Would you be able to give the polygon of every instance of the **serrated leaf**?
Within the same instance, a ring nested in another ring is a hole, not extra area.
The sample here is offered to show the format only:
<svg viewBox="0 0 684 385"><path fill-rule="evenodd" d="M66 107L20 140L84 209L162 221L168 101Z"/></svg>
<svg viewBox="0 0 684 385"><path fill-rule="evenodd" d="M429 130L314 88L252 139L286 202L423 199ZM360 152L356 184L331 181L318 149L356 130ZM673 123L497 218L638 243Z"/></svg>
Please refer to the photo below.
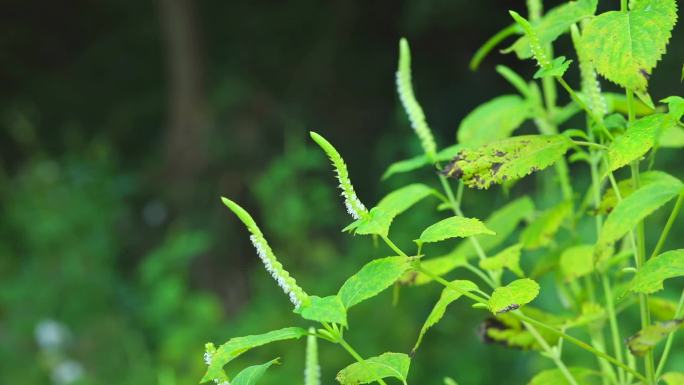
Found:
<svg viewBox="0 0 684 385"><path fill-rule="evenodd" d="M511 133L521 125L531 115L531 108L529 103L518 95L502 95L486 102L480 105L469 113L461 122L457 132L458 143L472 147L475 147L509 137Z"/></svg>
<svg viewBox="0 0 684 385"><path fill-rule="evenodd" d="M321 385L321 373L318 356L318 345L317 338L314 334L316 329L310 326L309 331L309 335L307 336L306 353L305 366L304 381L304 385Z"/></svg>
<svg viewBox="0 0 684 385"><path fill-rule="evenodd" d="M440 298L433 307L422 327L417 341L412 350L414 353L421 343L424 336L428 329L440 321L444 315L448 305L460 298L463 294L449 287L445 287L442 291ZM466 280L455 280L450 283L465 292L469 292L478 290L478 286L473 282Z"/></svg>
<svg viewBox="0 0 684 385"><path fill-rule="evenodd" d="M665 51L677 18L677 8L675 0L639 0L632 9L627 12L615 11L606 12L596 17L584 28L583 43L598 72L612 82L629 89L646 90L649 75Z"/></svg>
<svg viewBox="0 0 684 385"><path fill-rule="evenodd" d="M549 369L540 372L534 376L528 385L569 385L570 383L562 372L558 369ZM592 378L600 379L599 374L595 371L589 369L578 367L571 367L567 369L577 383L583 385L589 385Z"/></svg>
<svg viewBox="0 0 684 385"><path fill-rule="evenodd" d="M375 296L390 286L400 278L410 267L409 261L404 257L399 256L397 257L388 257L374 260L365 265L362 269L347 280L340 289L338 294L344 307L347 309L365 300Z"/></svg>
<svg viewBox="0 0 684 385"><path fill-rule="evenodd" d="M412 83L411 64L411 56L408 42L404 37L400 41L400 52L396 77L397 91L401 102L406 112L412 127L419 138L422 146L425 152L428 157L434 157L436 150L436 144L431 131L426 121L424 113L415 96Z"/></svg>
<svg viewBox="0 0 684 385"><path fill-rule="evenodd" d="M232 385L255 385L258 381L273 364L277 364L279 360L278 358L275 359L260 365L249 366L238 373L230 383Z"/></svg>
<svg viewBox="0 0 684 385"><path fill-rule="evenodd" d="M328 322L335 323L347 326L347 317L345 307L338 295L322 297L312 296L310 298L310 303L301 310L301 316L306 319L321 322Z"/></svg>
<svg viewBox="0 0 684 385"><path fill-rule="evenodd" d="M469 218L458 216L454 216L442 220L430 226L423 231L420 236L415 242L419 244L438 242L457 237L465 238L470 236L487 234L488 235L495 235L495 233L487 228L478 218Z"/></svg>
<svg viewBox="0 0 684 385"><path fill-rule="evenodd" d="M534 73L534 79L538 79L546 77L562 77L568 69L573 60L567 60L564 56L560 56L553 59L549 67L545 68L541 68Z"/></svg>
<svg viewBox="0 0 684 385"><path fill-rule="evenodd" d="M337 374L336 379L340 384L345 385L367 384L382 379L391 377L399 379L405 384L410 365L410 359L408 355L401 353L385 353L379 356L369 358L361 362L353 363L342 370Z"/></svg>
<svg viewBox="0 0 684 385"><path fill-rule="evenodd" d="M553 242L555 236L566 217L570 214L572 209L571 202L567 201L559 204L545 211L524 230L521 235L520 240L525 249L532 250L547 246Z"/></svg>
<svg viewBox="0 0 684 385"><path fill-rule="evenodd" d="M212 355L208 369L201 381L205 382L221 378L223 366L250 349L274 342L291 339L297 339L307 334L307 330L296 327L290 327L273 331L263 334L232 338L217 349Z"/></svg>
<svg viewBox="0 0 684 385"><path fill-rule="evenodd" d="M541 170L553 164L562 158L572 144L571 140L565 135L527 135L514 137L491 143L475 149L464 149L442 171L444 175L462 180L468 187L487 188L492 184L499 184L521 178L533 172Z"/></svg>
<svg viewBox="0 0 684 385"><path fill-rule="evenodd" d="M566 281L572 281L578 278L589 274L594 271L594 245L577 245L565 249L561 255L559 262L562 273Z"/></svg>
<svg viewBox="0 0 684 385"><path fill-rule="evenodd" d="M608 216L601 230L595 249L595 256L602 254L605 248L608 247L623 237L641 221L657 209L678 195L682 190L683 184L678 181L673 183L667 182L659 182L649 184L640 188L629 196L623 199Z"/></svg>
<svg viewBox="0 0 684 385"><path fill-rule="evenodd" d="M489 216L485 222L485 226L495 232L495 234L477 238L479 243L484 252L488 252L493 249L499 246L508 239L522 221L529 218L534 211L534 203L529 197L525 196L508 203L497 210ZM443 256L429 259L422 261L422 265L427 269L440 276L449 272L455 268L464 265L467 259L476 256L476 251L471 241L464 240L451 252ZM431 281L431 278L423 274L415 273L410 283L417 284L423 284Z"/></svg>
<svg viewBox="0 0 684 385"><path fill-rule="evenodd" d="M684 385L684 373L676 372L670 372L663 374L661 378L664 380L666 385Z"/></svg>
<svg viewBox="0 0 684 385"><path fill-rule="evenodd" d="M615 138L615 139L610 145L607 153L610 171L615 170L628 164L632 161L639 159L655 145L656 140L665 128L672 125L672 117L666 114L654 114L639 119L630 124L624 134Z"/></svg>
<svg viewBox="0 0 684 385"><path fill-rule="evenodd" d="M650 351L663 339L671 332L677 330L684 320L680 319L663 322L658 322L648 326L627 339L626 343L631 353L637 356L643 356Z"/></svg>
<svg viewBox="0 0 684 385"><path fill-rule="evenodd" d="M392 222L394 218L405 211L416 203L434 193L434 189L422 184L417 183L405 186L390 193L381 200L376 207L371 210L366 218L362 218L347 226L344 231L354 230L356 234L368 235L369 234L387 235Z"/></svg>
<svg viewBox="0 0 684 385"><path fill-rule="evenodd" d="M480 260L479 265L481 269L492 271L501 270L505 268L511 271L519 277L523 277L524 273L520 267L520 260L522 245L520 244L516 244L501 251L494 256Z"/></svg>
<svg viewBox="0 0 684 385"><path fill-rule="evenodd" d="M540 288L538 283L531 279L526 278L516 280L505 286L496 288L489 299L488 304L491 312L495 314L503 313L515 310L535 299L539 293Z"/></svg>
<svg viewBox="0 0 684 385"><path fill-rule="evenodd" d="M552 43L561 35L569 30L570 26L587 17L594 15L597 4L597 0L581 0L577 1L572 1L550 9L539 21L534 27L539 37L540 44L545 45ZM528 36L522 36L511 46L502 52L506 52L515 51L517 55L520 59L526 59L532 56L529 40Z"/></svg>
<svg viewBox="0 0 684 385"><path fill-rule="evenodd" d="M668 251L648 260L639 270L630 283L630 290L640 293L649 294L663 289L663 281L667 279L684 276L684 249L673 250Z"/></svg>
<svg viewBox="0 0 684 385"><path fill-rule="evenodd" d="M648 171L640 174L640 178L639 182L641 187L654 183L661 182L674 184L675 183L681 183L678 179L671 175L661 171ZM596 213L603 214L608 214L614 209L618 202L618 198L615 190L611 186L604 194ZM631 178L617 182L618 189L620 193L620 197L624 199L629 196L634 192L634 182Z"/></svg>

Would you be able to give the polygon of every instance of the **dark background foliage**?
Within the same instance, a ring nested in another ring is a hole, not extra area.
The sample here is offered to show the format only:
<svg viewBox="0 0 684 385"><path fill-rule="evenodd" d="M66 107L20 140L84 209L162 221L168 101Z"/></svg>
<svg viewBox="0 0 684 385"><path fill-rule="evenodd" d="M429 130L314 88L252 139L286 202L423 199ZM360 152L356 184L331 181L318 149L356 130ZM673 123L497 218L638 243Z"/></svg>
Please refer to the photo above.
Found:
<svg viewBox="0 0 684 385"><path fill-rule="evenodd" d="M460 119L477 105L512 88L492 70L503 62L530 78L534 65L494 52L477 73L468 71L468 60L483 41L511 22L506 9L524 10L524 2L478 1L244 1L190 0L57 2L4 0L0 14L0 240L0 382L16 384L70 383L91 384L195 384L201 378L203 343L298 324L285 297L260 266L243 228L217 199L224 194L241 203L252 212L286 266L310 293L329 294L371 257L390 254L367 239L339 233L347 221L326 159L307 137L310 129L324 134L345 156L360 197L370 204L392 189L416 179L433 181L431 170L378 182L387 164L420 153L397 99L394 86L398 39L405 35L412 44L415 89L440 144L453 144ZM413 364L411 379L422 384L438 384L446 374L466 384L524 383L533 371L550 365L534 354L483 344L475 333L483 315L459 302L426 339ZM405 289L396 308L388 292L353 311L349 339L365 355L409 350L440 288ZM264 384L302 383L303 343L276 345L244 355L231 369L281 356L284 363L265 378ZM683 50L680 26L667 55L651 79L653 99L682 92L678 82ZM421 228L438 218L430 204L421 204L392 227L397 241L408 244ZM484 217L508 198L497 189L486 193L466 192L467 214ZM344 353L325 343L321 344L324 384L332 384L335 371L351 362ZM681 156L664 151L658 163L681 176ZM517 196L544 185L543 176L526 179L511 194ZM577 185L586 185L586 171L576 167ZM542 301L553 308L556 299L551 291ZM541 208L553 194L539 196ZM672 360L684 365L681 351ZM569 47L565 36L559 50Z"/></svg>

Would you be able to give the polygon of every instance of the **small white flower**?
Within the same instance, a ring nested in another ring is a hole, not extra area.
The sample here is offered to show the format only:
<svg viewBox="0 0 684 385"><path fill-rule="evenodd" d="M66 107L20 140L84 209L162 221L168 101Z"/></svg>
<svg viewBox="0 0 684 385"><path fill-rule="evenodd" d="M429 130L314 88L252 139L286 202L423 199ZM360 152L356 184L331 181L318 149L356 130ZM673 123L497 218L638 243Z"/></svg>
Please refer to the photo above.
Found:
<svg viewBox="0 0 684 385"><path fill-rule="evenodd" d="M212 353L207 351L207 352L204 353L204 361L207 366L210 366L213 358L213 354Z"/></svg>
<svg viewBox="0 0 684 385"><path fill-rule="evenodd" d="M296 308L301 307L301 302L292 288L288 283L284 272L280 266L279 270L275 268L267 250L268 246L264 241L255 235L251 235L250 239L256 250L259 257L264 265L265 268L271 275L284 292Z"/></svg>

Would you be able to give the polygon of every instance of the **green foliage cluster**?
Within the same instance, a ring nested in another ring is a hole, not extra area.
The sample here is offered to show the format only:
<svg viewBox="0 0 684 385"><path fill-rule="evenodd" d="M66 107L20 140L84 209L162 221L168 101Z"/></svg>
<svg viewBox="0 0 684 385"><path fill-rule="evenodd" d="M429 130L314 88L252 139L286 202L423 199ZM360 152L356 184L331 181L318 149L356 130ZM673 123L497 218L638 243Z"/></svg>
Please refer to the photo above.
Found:
<svg viewBox="0 0 684 385"><path fill-rule="evenodd" d="M535 384L680 385L684 374L668 366L675 336L684 319L684 293L677 304L653 294L663 289L663 281L684 276L684 250L663 248L684 199L684 185L677 177L652 169L659 148L682 148L684 99L672 95L656 105L649 96L648 79L665 50L677 17L675 0L622 0L620 9L597 14L597 0L578 0L559 5L542 16L540 0L529 0L527 18L510 11L514 23L483 46L471 63L474 68L501 39L512 34L521 35L508 50L523 59L534 58L539 68L530 82L501 65L497 70L520 94L500 96L474 109L460 124L456 145L440 151L413 89L409 45L404 38L399 43L399 62L396 78L398 95L425 154L390 165L383 178L433 166L440 189L416 182L390 192L369 210L357 196L344 159L331 143L313 131L310 135L332 162L347 211L354 221L343 229L355 235L367 235L388 246L343 283L335 295L321 296L306 293L286 269L287 262L274 254L253 218L236 203L224 197L222 202L246 224L262 262L293 303L295 313L318 324L317 328L289 327L261 334L233 338L218 347L208 343L205 356L208 369L202 380L225 384L254 384L278 358L240 370L225 366L241 354L271 342L307 338L305 384L320 385L317 338L343 348L356 361L338 371L335 378L341 385L413 381L408 372L427 331L441 321L449 305L458 300L472 301L473 311L486 312L488 319L481 331L483 339L538 352L556 367L535 374L528 384ZM444 287L418 334L412 353L386 352L363 358L344 337L353 326L347 317L352 308L394 286L397 301L403 286L417 286L432 282ZM488 189L498 185L509 193L520 180L536 173L554 177L562 192L546 210L537 210L530 196L520 197L499 208L484 220L463 215L465 188ZM415 251L397 245L390 235L394 220L422 201L430 202L436 210L448 211L450 215L415 233ZM672 200L676 201L651 250L647 250L644 221ZM556 289L567 304L564 314L554 314L531 305L540 295ZM554 56L553 43L565 33L570 33L577 59ZM586 166L592 178L585 192L570 176L568 163ZM636 307L642 327L623 340L621 322ZM569 344L595 358L595 362L569 363L563 353ZM581 90L575 90L563 78L575 62L579 65ZM602 91L598 75L624 88L624 96ZM449 254L434 257L433 244L449 244L457 239L462 241ZM539 133L511 136L528 119L534 121ZM565 106L556 105L558 84L572 100ZM575 231L581 222L594 222L594 234L580 234ZM584 113L584 130L566 124L575 115ZM449 274L472 273L474 279L446 279ZM629 167L630 177L619 181L619 172ZM525 223L517 240L511 240L518 226ZM655 322L658 313L666 319ZM445 385L456 381L445 377ZM552 166L553 173L541 173Z"/></svg>

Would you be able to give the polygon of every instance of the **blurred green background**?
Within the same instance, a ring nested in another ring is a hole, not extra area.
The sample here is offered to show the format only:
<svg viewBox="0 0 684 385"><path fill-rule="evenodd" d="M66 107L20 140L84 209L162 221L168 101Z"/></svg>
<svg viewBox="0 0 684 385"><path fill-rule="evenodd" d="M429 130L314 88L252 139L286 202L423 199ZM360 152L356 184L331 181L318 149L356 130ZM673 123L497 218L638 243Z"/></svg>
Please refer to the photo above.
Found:
<svg viewBox="0 0 684 385"><path fill-rule="evenodd" d="M339 233L348 222L327 161L308 138L308 130L317 130L335 144L346 159L360 198L370 205L392 189L416 180L435 183L431 170L379 180L388 163L420 153L394 91L398 39L405 35L412 44L415 91L442 146L453 144L459 121L477 105L512 88L492 70L502 62L530 78L534 65L494 51L477 73L467 70L471 54L490 36L510 23L508 7L524 12L524 1L278 1L159 0L155 1L75 0L70 3L5 0L0 13L0 251L0 384L197 384L204 370L203 343L294 325L307 326L292 313L290 304L261 266L242 226L220 203L219 195L231 197L252 212L286 267L310 293L331 294L368 259L391 253L368 239ZM536 354L481 343L476 330L485 315L457 302L428 336L413 363L410 378L416 384L439 384L446 374L465 384L525 383L534 371L551 365ZM351 315L348 339L363 355L409 351L440 289L432 285L402 290L400 303L393 308L389 292L358 307ZM263 384L302 384L304 342L278 344L250 352L234 363L235 368L281 356L284 364L267 374ZM654 100L683 91L678 81L684 52L684 38L678 26L668 54L651 77L651 92ZM394 240L407 246L421 228L438 218L432 203L422 203L398 220L392 231ZM508 199L499 188L485 193L465 192L465 208L469 215L484 217ZM515 186L512 197L545 188L534 198L543 209L556 200L550 174L542 173ZM335 372L352 361L342 350L321 342L324 384L333 384ZM663 149L656 164L682 178L682 156ZM579 186L587 186L586 167L572 166ZM540 306L558 306L553 290L540 299ZM673 364L684 366L684 350L673 355ZM678 225L670 240L682 239L684 230ZM569 48L567 35L558 43L561 52ZM662 223L667 213L659 212L652 221Z"/></svg>

